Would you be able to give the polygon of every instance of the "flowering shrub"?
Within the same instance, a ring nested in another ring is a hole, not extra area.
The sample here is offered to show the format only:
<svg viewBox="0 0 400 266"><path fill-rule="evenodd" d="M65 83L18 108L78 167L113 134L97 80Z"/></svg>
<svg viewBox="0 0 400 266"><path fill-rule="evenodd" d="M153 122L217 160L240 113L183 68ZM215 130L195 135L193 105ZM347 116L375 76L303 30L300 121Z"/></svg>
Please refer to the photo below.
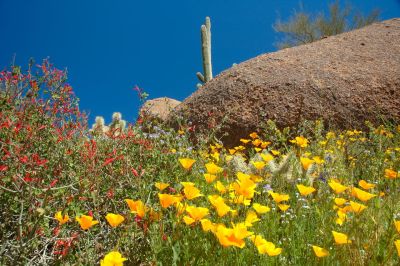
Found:
<svg viewBox="0 0 400 266"><path fill-rule="evenodd" d="M237 146L226 148L212 137L194 145L188 139L193 132L193 127L183 127L176 131L143 121L112 134L95 134L88 129L86 117L78 110L78 102L66 80L66 74L44 61L42 65L29 68L26 75L17 67L0 73L0 192L0 265L22 264L135 265L143 264L188 265L196 264L259 265L381 264L393 265L398 263L400 254L400 173L400 126L371 127L367 133L355 130L324 132L321 122L306 123L300 128L279 130L272 121L267 122L264 130L252 133Z"/></svg>

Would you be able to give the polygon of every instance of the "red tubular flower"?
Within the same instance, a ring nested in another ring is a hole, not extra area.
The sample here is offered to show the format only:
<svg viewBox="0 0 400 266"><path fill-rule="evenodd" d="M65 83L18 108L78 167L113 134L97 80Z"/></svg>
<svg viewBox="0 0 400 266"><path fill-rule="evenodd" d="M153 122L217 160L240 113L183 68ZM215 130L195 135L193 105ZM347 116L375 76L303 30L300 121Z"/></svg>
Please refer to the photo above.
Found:
<svg viewBox="0 0 400 266"><path fill-rule="evenodd" d="M21 157L19 160L20 162L25 164L26 163L28 162L28 156L24 155L26 156Z"/></svg>

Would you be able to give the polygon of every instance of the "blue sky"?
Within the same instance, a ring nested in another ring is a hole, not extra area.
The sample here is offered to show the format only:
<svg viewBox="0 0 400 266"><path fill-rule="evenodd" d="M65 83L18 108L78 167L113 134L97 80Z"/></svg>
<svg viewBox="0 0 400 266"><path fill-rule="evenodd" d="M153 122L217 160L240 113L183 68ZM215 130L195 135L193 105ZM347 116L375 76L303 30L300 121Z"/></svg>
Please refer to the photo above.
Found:
<svg viewBox="0 0 400 266"><path fill-rule="evenodd" d="M212 23L212 46L214 75L228 68L234 63L239 63L263 53L276 51L274 44L278 39L272 27L277 18L286 19L299 4L299 0L179 0L173 1L137 0L91 0L0 0L0 23L1 27L0 48L0 70L9 66L15 53L16 63L26 68L29 58L34 57L37 63L47 56L58 69L68 68L69 81L80 100L81 109L90 112L90 123L98 115L103 115L108 123L112 113L119 110L130 123L136 118L140 102L132 89L135 84L144 89L153 98L166 96L180 100L184 99L196 90L197 79L195 73L202 70L200 43L200 27L206 16L210 16ZM356 9L360 10L365 14L377 7L382 11L381 20L400 16L400 0L354 0L348 2ZM304 0L303 4L306 11L315 12L326 10L329 1Z"/></svg>

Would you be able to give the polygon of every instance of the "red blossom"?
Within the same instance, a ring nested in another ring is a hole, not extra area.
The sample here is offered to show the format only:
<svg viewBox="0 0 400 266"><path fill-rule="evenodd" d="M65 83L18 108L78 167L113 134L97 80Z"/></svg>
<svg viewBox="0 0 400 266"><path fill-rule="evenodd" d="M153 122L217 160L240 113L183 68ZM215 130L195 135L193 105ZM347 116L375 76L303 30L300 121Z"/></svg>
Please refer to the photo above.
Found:
<svg viewBox="0 0 400 266"><path fill-rule="evenodd" d="M106 195L107 195L107 197L111 199L112 198L114 197L114 193L113 189L109 189Z"/></svg>
<svg viewBox="0 0 400 266"><path fill-rule="evenodd" d="M2 160L4 160L10 157L11 155L11 153L5 148L3 148L3 152L6 154L2 157Z"/></svg>
<svg viewBox="0 0 400 266"><path fill-rule="evenodd" d="M7 120L3 122L0 126L0 128L5 128L9 129L12 123L8 117Z"/></svg>
<svg viewBox="0 0 400 266"><path fill-rule="evenodd" d="M54 228L53 231L53 235L57 237L59 235L60 231L60 226L58 226Z"/></svg>
<svg viewBox="0 0 400 266"><path fill-rule="evenodd" d="M26 164L28 161L28 156L25 155L23 156L19 159L20 162Z"/></svg>
<svg viewBox="0 0 400 266"><path fill-rule="evenodd" d="M46 125L42 125L37 129L38 131L43 129L46 128Z"/></svg>
<svg viewBox="0 0 400 266"><path fill-rule="evenodd" d="M111 157L113 158L107 158L103 164L102 166L105 166L113 162L116 158L115 158Z"/></svg>
<svg viewBox="0 0 400 266"><path fill-rule="evenodd" d="M136 169L132 168L131 170L132 172L135 177L139 177L139 174Z"/></svg>
<svg viewBox="0 0 400 266"><path fill-rule="evenodd" d="M31 182L35 180L31 177L30 173L26 173L23 179L25 182Z"/></svg>
<svg viewBox="0 0 400 266"><path fill-rule="evenodd" d="M16 126L14 128L14 133L17 134L18 134L20 130L21 130L23 126L22 127L22 123L18 122Z"/></svg>
<svg viewBox="0 0 400 266"><path fill-rule="evenodd" d="M58 179L54 179L50 184L50 188L54 187L59 180Z"/></svg>
<svg viewBox="0 0 400 266"><path fill-rule="evenodd" d="M6 171L8 170L8 166L6 165L0 165L0 170L1 172Z"/></svg>
<svg viewBox="0 0 400 266"><path fill-rule="evenodd" d="M33 154L32 157L34 163L38 166L43 166L49 161L45 159L40 159L39 155L37 154Z"/></svg>

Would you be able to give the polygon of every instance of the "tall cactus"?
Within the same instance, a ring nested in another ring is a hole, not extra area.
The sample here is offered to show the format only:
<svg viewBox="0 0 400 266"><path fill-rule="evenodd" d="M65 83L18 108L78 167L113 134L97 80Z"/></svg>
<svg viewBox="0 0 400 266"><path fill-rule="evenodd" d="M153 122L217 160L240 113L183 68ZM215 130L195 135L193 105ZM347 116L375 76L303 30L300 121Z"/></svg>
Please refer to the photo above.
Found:
<svg viewBox="0 0 400 266"><path fill-rule="evenodd" d="M212 70L211 51L211 22L209 17L206 17L205 23L206 24L201 26L201 34L202 50L203 74L199 72L196 73L197 76L202 83L205 83L209 81L213 78Z"/></svg>

